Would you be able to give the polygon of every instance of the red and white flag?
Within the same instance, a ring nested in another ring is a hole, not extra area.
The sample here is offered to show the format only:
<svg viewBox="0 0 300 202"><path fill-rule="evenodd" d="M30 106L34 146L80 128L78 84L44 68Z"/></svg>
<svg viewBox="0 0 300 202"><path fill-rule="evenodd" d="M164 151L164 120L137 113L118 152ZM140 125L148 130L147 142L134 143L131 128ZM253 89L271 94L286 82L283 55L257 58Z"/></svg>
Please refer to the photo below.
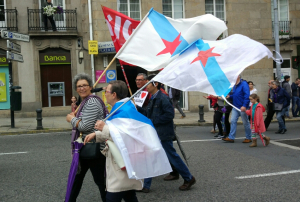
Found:
<svg viewBox="0 0 300 202"><path fill-rule="evenodd" d="M109 29L110 34L116 50L117 53L119 50L129 37L140 22L140 21L135 20L121 13L109 8L102 6L102 9L105 17L106 23ZM119 62L122 64L129 64L122 61Z"/></svg>

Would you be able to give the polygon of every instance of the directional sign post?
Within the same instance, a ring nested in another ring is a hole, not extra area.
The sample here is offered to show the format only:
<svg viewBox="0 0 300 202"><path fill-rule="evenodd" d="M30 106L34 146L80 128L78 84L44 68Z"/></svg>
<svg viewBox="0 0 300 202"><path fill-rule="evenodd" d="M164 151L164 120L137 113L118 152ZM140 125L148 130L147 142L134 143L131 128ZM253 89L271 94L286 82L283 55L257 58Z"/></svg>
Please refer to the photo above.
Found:
<svg viewBox="0 0 300 202"><path fill-rule="evenodd" d="M23 41L28 42L30 41L30 36L28 35L18 33L7 31L2 30L1 33L1 38L8 39Z"/></svg>
<svg viewBox="0 0 300 202"><path fill-rule="evenodd" d="M24 62L23 57L21 54L13 53L9 51L7 51L6 57L8 60L12 60L20 62Z"/></svg>
<svg viewBox="0 0 300 202"><path fill-rule="evenodd" d="M8 49L16 52L21 53L21 46L20 45L10 41L11 40L7 40L7 47Z"/></svg>

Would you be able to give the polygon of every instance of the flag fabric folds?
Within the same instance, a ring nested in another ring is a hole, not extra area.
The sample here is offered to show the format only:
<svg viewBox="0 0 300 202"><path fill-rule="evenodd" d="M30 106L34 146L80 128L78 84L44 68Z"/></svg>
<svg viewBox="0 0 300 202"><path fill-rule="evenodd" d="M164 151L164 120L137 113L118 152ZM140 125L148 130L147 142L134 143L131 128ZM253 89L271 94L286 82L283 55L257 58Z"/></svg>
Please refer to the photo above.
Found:
<svg viewBox="0 0 300 202"><path fill-rule="evenodd" d="M187 19L173 19L165 16L159 13L152 8L141 22L133 33L123 46L118 52L115 57L126 62L143 68L149 71L155 71L165 67L172 60L184 49L191 43L200 38L208 40L216 40L227 28L224 22L210 14L209 14Z"/></svg>
<svg viewBox="0 0 300 202"><path fill-rule="evenodd" d="M150 119L149 119L137 111L135 107L131 101L129 101L117 111L106 122L109 127L111 137L122 155L126 168L127 173L129 178L138 180L161 175L168 173L172 171L171 167L165 152L161 144L156 131ZM129 99L125 98L116 103L111 110L113 111L123 103Z"/></svg>
<svg viewBox="0 0 300 202"><path fill-rule="evenodd" d="M183 91L198 91L209 94L220 96L226 96L234 85L239 74L247 67L257 62L266 56L272 57L272 53L266 46L243 35L236 34L228 37L222 40L216 41L198 40L181 52L180 55L158 74L153 80L160 82L173 88L179 89Z"/></svg>
<svg viewBox="0 0 300 202"><path fill-rule="evenodd" d="M117 53L119 50L123 45L136 28L140 22L140 21L135 20L121 13L109 8L102 6L102 8L105 18L106 23L108 27L108 28ZM128 64L121 61L119 62L124 65Z"/></svg>

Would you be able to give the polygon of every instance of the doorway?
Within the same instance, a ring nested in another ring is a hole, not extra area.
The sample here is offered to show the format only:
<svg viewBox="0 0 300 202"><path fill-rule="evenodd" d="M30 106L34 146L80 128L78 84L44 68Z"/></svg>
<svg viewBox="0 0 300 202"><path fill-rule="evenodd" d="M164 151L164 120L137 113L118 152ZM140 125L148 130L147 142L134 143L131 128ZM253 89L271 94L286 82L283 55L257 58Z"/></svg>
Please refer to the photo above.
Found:
<svg viewBox="0 0 300 202"><path fill-rule="evenodd" d="M42 93L42 107L49 107L48 96L48 82L64 82L65 91L65 95L66 105L70 105L71 101L70 102L72 95L72 82L71 69L71 65L67 64L69 65L42 65L40 66ZM61 96L57 97L51 97L51 106L63 106L63 98L64 97Z"/></svg>

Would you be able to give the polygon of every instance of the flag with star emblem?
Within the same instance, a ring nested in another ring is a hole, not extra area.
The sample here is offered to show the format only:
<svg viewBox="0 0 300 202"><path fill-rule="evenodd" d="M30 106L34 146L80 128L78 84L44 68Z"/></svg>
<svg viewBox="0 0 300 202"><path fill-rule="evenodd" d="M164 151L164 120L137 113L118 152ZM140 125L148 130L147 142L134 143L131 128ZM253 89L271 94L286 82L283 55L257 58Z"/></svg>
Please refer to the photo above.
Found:
<svg viewBox="0 0 300 202"><path fill-rule="evenodd" d="M118 52L115 57L133 65L139 66L149 71L155 71L163 68L179 55L179 53L189 45L200 38L208 40L216 40L227 28L224 22L210 14L209 14L187 19L173 19L165 16L159 13L152 8L126 42Z"/></svg>
<svg viewBox="0 0 300 202"><path fill-rule="evenodd" d="M153 80L183 91L197 91L218 96L227 95L235 84L238 76L244 69L265 57L268 56L268 58L272 57L272 53L266 46L243 35L236 34L228 37L222 40L216 41L198 40L181 52L180 55L161 71Z"/></svg>

